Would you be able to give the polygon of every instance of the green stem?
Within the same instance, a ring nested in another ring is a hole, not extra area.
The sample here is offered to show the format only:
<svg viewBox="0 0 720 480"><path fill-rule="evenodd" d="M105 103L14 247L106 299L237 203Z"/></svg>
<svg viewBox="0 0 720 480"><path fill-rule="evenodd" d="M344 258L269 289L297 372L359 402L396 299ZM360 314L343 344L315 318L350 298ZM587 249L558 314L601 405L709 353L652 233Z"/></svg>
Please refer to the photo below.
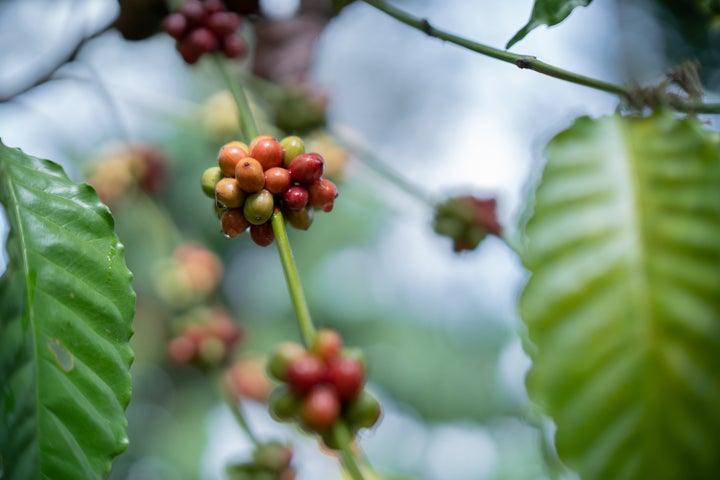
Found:
<svg viewBox="0 0 720 480"><path fill-rule="evenodd" d="M223 399L233 415L235 419L238 424L242 429L253 444L256 448L261 443L250 428L242 412L238 406L236 400L229 395L223 392Z"/></svg>
<svg viewBox="0 0 720 480"><path fill-rule="evenodd" d="M351 436L345 423L338 421L332 426L332 434L337 444L341 446L340 454L343 466L353 480L363 480L363 475L356 461L354 454L351 449Z"/></svg>
<svg viewBox="0 0 720 480"><path fill-rule="evenodd" d="M489 57L508 63L513 64L522 69L528 69L555 78L580 85L615 94L625 100L629 101L633 100L633 93L628 87L577 74L546 63L530 55L516 54L470 40L432 26L427 19L416 17L381 0L362 0L366 3L394 18L399 21L428 35L454 44ZM684 99L680 101L672 102L671 106L679 111L699 113L720 113L720 103L710 103L706 104L698 101Z"/></svg>
<svg viewBox="0 0 720 480"><path fill-rule="evenodd" d="M303 292L302 286L290 247L283 216L277 208L271 218L272 226L286 281L297 318L300 331L305 346L309 348L312 344L313 339L315 335L315 328L312 322L308 305Z"/></svg>
<svg viewBox="0 0 720 480"><path fill-rule="evenodd" d="M244 91L239 87L230 74L221 56L215 56L214 58L226 84L230 91L238 110L238 118L241 132L243 132L247 142L258 136L258 132L257 127Z"/></svg>

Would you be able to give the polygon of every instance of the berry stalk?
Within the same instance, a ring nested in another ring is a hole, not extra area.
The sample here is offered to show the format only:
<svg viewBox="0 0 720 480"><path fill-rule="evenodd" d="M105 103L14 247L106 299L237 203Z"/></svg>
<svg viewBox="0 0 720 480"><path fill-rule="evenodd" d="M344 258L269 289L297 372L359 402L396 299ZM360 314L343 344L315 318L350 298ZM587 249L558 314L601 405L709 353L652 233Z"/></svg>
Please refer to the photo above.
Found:
<svg viewBox="0 0 720 480"><path fill-rule="evenodd" d="M305 347L310 348L313 342L315 335L315 328L312 321L308 305L306 301L297 269L290 247L284 220L282 213L279 209L276 209L271 218L271 222L286 281L297 318L300 331Z"/></svg>
<svg viewBox="0 0 720 480"><path fill-rule="evenodd" d="M246 142L258 136L258 130L244 91L237 85L230 74L222 57L218 55L214 55L214 60L224 80L230 91L238 110L238 118L241 132Z"/></svg>
<svg viewBox="0 0 720 480"><path fill-rule="evenodd" d="M341 447L341 457L344 468L353 480L363 480L363 475L356 461L355 456L351 449L351 436L347 426L344 422L336 422L332 428L332 435L334 436L335 440Z"/></svg>

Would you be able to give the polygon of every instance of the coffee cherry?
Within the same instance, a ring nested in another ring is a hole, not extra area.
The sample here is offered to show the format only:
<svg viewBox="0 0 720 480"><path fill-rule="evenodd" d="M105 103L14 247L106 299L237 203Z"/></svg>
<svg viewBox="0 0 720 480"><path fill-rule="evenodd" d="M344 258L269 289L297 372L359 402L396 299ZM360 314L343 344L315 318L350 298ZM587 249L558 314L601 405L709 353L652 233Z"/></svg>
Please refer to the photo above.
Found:
<svg viewBox="0 0 720 480"><path fill-rule="evenodd" d="M343 343L342 338L338 332L334 330L325 328L318 330L313 340L310 350L314 355L326 362L339 356Z"/></svg>
<svg viewBox="0 0 720 480"><path fill-rule="evenodd" d="M243 192L241 190L239 184L235 178L223 178L215 185L215 197L217 202L228 208L236 208L242 206L245 197Z"/></svg>
<svg viewBox="0 0 720 480"><path fill-rule="evenodd" d="M179 13L173 13L164 18L162 25L162 29L172 37L178 40L182 38L186 30L187 26L187 22L186 18L183 14Z"/></svg>
<svg viewBox="0 0 720 480"><path fill-rule="evenodd" d="M272 139L274 138L270 135L266 134L262 134L257 136L253 139L249 145L249 150L247 151L251 152L258 143L263 140L268 139Z"/></svg>
<svg viewBox="0 0 720 480"><path fill-rule="evenodd" d="M201 179L201 184L203 192L209 197L214 198L215 196L215 187L218 182L223 178L223 173L219 167L210 167L203 172Z"/></svg>
<svg viewBox="0 0 720 480"><path fill-rule="evenodd" d="M257 141L253 141L250 152L252 157L258 160L266 170L270 168L282 166L284 155L283 149L275 139L269 136L267 136Z"/></svg>
<svg viewBox="0 0 720 480"><path fill-rule="evenodd" d="M228 352L226 345L218 338L209 336L200 343L198 350L198 357L202 364L207 365L217 365L224 360Z"/></svg>
<svg viewBox="0 0 720 480"><path fill-rule="evenodd" d="M200 24L204 20L206 13L203 3L199 0L188 0L179 8L179 13L183 15L187 19L188 23L192 26Z"/></svg>
<svg viewBox="0 0 720 480"><path fill-rule="evenodd" d="M223 37L222 42L222 46L224 55L228 58L237 58L244 55L247 51L247 45L245 41L240 37L234 34L230 34Z"/></svg>
<svg viewBox="0 0 720 480"><path fill-rule="evenodd" d="M196 44L187 38L185 38L178 43L177 48L183 59L186 63L191 65L196 63L202 55L202 50L198 48Z"/></svg>
<svg viewBox="0 0 720 480"><path fill-rule="evenodd" d="M218 38L209 30L203 27L194 29L190 32L184 41L186 41L194 45L197 50L204 53L212 52L218 48Z"/></svg>
<svg viewBox="0 0 720 480"><path fill-rule="evenodd" d="M345 406L344 417L353 428L370 428L376 424L381 414L381 407L377 399L367 391L363 390L359 395Z"/></svg>
<svg viewBox="0 0 720 480"><path fill-rule="evenodd" d="M209 30L210 30L219 37L224 37L233 33L241 25L241 17L234 12L224 11L218 11L211 14L206 20L205 24Z"/></svg>
<svg viewBox="0 0 720 480"><path fill-rule="evenodd" d="M308 205L305 208L298 210L283 209L284 217L290 225L299 230L308 230L314 219L314 209Z"/></svg>
<svg viewBox="0 0 720 480"><path fill-rule="evenodd" d="M326 365L318 358L311 355L307 354L293 360L288 366L287 371L287 382L291 389L296 392L302 394L306 393L313 387L319 384L325 380L327 371Z"/></svg>
<svg viewBox="0 0 720 480"><path fill-rule="evenodd" d="M309 185L317 180L321 177L324 170L324 161L321 155L314 153L306 153L297 156L291 161L287 168L290 171L291 179L296 182Z"/></svg>
<svg viewBox="0 0 720 480"><path fill-rule="evenodd" d="M243 213L243 210L239 208L227 209L222 215L221 220L221 229L224 234L230 238L234 238L245 232L245 231L250 225Z"/></svg>
<svg viewBox="0 0 720 480"><path fill-rule="evenodd" d="M247 220L254 225L259 225L268 221L272 215L274 208L274 199L272 194L266 189L263 189L258 192L248 195L243 206L243 212Z"/></svg>
<svg viewBox="0 0 720 480"><path fill-rule="evenodd" d="M218 154L218 164L224 175L228 177L234 177L237 163L243 159L249 157L248 148L243 142L233 141L222 146Z"/></svg>
<svg viewBox="0 0 720 480"><path fill-rule="evenodd" d="M171 340L167 347L168 356L172 362L182 364L190 362L197 352L195 342L186 336L182 335Z"/></svg>
<svg viewBox="0 0 720 480"><path fill-rule="evenodd" d="M339 397L345 401L352 399L358 395L362 388L365 381L365 376L364 369L361 363L356 360L341 358L337 358L329 362L327 373L327 379L335 388Z"/></svg>
<svg viewBox="0 0 720 480"><path fill-rule="evenodd" d="M308 190L304 187L297 185L290 187L283 195L283 202L286 207L291 210L301 210L307 205L309 198Z"/></svg>
<svg viewBox="0 0 720 480"><path fill-rule="evenodd" d="M321 432L325 431L332 426L339 416L341 408L340 401L333 389L325 385L318 385L311 389L305 397L302 402L299 413L299 417L302 423L308 428L317 432Z"/></svg>
<svg viewBox="0 0 720 480"><path fill-rule="evenodd" d="M272 417L279 421L288 421L298 414L301 401L301 397L298 396L285 386L278 387L272 392L268 401L269 411Z"/></svg>
<svg viewBox="0 0 720 480"><path fill-rule="evenodd" d="M226 7L223 0L204 0L204 7L205 11L209 14L225 10Z"/></svg>
<svg viewBox="0 0 720 480"><path fill-rule="evenodd" d="M275 237L271 222L267 221L260 225L250 225L250 235L252 240L258 245L263 247L268 246L274 242Z"/></svg>
<svg viewBox="0 0 720 480"><path fill-rule="evenodd" d="M274 167L264 171L264 187L273 194L276 195L283 193L290 187L290 176L287 169L280 167Z"/></svg>
<svg viewBox="0 0 720 480"><path fill-rule="evenodd" d="M280 144L284 150L283 166L287 167L294 158L299 155L305 152L304 144L303 140L299 137L295 136L288 136L281 140Z"/></svg>
<svg viewBox="0 0 720 480"><path fill-rule="evenodd" d="M287 382L287 371L290 364L297 359L307 354L306 353L305 349L300 345L294 342L284 342L279 344L271 356L268 362L268 373L276 379L283 382Z"/></svg>
<svg viewBox="0 0 720 480"><path fill-rule="evenodd" d="M235 176L242 190L249 193L254 193L262 190L265 184L264 174L262 165L255 159L251 157L246 157L238 162L235 168Z"/></svg>
<svg viewBox="0 0 720 480"><path fill-rule="evenodd" d="M290 446L284 445L277 441L273 441L259 446L253 453L253 463L257 466L275 472L281 472L289 467L292 459L293 452Z"/></svg>
<svg viewBox="0 0 720 480"><path fill-rule="evenodd" d="M334 202L338 195L337 187L329 180L321 178L308 186L309 198L309 204L326 212L330 212L333 208Z"/></svg>

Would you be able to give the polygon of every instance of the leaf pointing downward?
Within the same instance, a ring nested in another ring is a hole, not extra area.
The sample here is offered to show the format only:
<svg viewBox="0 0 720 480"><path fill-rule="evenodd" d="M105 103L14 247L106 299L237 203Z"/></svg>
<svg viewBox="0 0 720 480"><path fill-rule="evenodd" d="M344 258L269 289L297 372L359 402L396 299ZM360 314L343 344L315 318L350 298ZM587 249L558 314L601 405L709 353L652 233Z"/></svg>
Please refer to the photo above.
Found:
<svg viewBox="0 0 720 480"><path fill-rule="evenodd" d="M533 365L526 382L532 398L544 408L557 424L556 444L560 456L585 479L715 479L720 471L720 218L720 158L716 134L705 131L694 119L678 120L668 113L659 113L649 118L608 117L597 120L582 118L551 141L546 150L548 162L536 194L535 212L526 229L528 248L524 261L533 274L521 297L521 313L534 346Z"/></svg>
<svg viewBox="0 0 720 480"><path fill-rule="evenodd" d="M110 468L110 460L127 447L125 410L130 398L130 366L132 353L128 345L135 297L130 285L131 275L124 262L122 247L113 231L114 222L109 212L89 185L72 183L57 164L25 155L0 143L0 201L4 205L11 230L7 242L9 262L0 282L0 473L3 479L92 479L105 477Z"/></svg>
<svg viewBox="0 0 720 480"><path fill-rule="evenodd" d="M579 6L586 6L590 4L592 0L536 0L528 23L518 31L506 45L506 49L510 48L519 41L523 39L531 30L541 25L553 26L563 21L571 13L573 9Z"/></svg>

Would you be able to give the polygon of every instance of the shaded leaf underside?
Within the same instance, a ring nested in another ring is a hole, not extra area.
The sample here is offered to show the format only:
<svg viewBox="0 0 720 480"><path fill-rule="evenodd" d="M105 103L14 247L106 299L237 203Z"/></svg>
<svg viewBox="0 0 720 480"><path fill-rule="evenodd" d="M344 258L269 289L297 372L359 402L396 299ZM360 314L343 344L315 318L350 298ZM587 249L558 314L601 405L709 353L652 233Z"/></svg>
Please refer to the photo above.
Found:
<svg viewBox="0 0 720 480"><path fill-rule="evenodd" d="M521 298L521 310L534 350L534 363L526 381L531 395L557 423L557 452L586 479L639 479L716 478L720 468L720 264L720 162L716 135L703 131L697 120L678 120L666 112L646 119L611 117L594 120L582 118L550 142L546 152L548 162L536 194L534 214L526 229L528 248L524 260L532 274Z"/></svg>

